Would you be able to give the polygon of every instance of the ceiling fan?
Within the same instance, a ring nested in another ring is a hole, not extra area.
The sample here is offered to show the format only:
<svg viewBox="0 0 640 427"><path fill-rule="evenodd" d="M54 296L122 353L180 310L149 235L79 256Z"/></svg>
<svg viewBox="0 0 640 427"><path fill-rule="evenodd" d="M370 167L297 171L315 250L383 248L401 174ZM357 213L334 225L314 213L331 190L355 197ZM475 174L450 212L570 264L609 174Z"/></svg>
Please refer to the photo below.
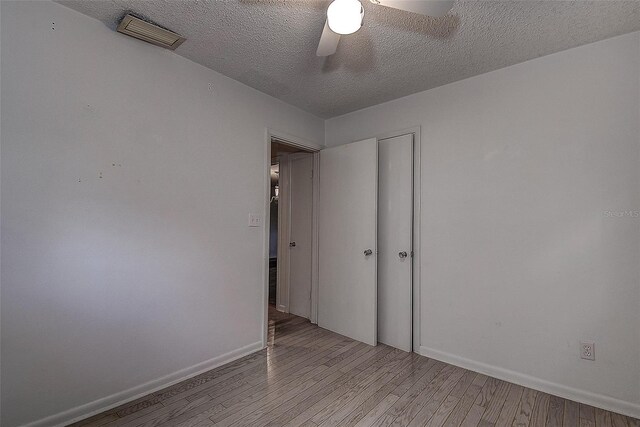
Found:
<svg viewBox="0 0 640 427"><path fill-rule="evenodd" d="M359 0L334 0L329 6L327 10L327 17L318 46L316 54L321 57L331 55L335 53L341 36L354 33L360 29L362 25L364 16L364 9ZM369 0L374 4L388 7L410 12L437 17L445 15L453 6L454 0Z"/></svg>

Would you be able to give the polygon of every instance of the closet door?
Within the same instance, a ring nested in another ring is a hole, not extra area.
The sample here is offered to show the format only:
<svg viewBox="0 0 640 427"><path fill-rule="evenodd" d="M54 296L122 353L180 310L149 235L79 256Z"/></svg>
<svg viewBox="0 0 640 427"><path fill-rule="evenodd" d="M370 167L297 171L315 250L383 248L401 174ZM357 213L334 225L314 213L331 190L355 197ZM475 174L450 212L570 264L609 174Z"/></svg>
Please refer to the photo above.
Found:
<svg viewBox="0 0 640 427"><path fill-rule="evenodd" d="M412 351L412 234L413 212L413 134L379 140L379 184L378 225L378 341L405 351Z"/></svg>
<svg viewBox="0 0 640 427"><path fill-rule="evenodd" d="M321 150L320 158L319 247L318 325L354 339L373 345L377 343L377 309L376 305L377 291L376 279L377 273L376 237L377 229L377 214L378 148L376 138Z"/></svg>

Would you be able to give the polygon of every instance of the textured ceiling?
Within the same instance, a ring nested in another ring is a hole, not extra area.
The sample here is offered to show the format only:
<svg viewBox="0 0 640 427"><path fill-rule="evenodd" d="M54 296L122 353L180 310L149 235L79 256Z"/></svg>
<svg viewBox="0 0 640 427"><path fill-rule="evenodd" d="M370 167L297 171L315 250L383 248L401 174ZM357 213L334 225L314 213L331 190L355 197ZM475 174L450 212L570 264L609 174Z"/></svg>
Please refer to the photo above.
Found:
<svg viewBox="0 0 640 427"><path fill-rule="evenodd" d="M328 118L558 51L640 29L640 1L458 1L447 16L437 19L377 6L362 0L365 10L365 25L358 33L342 37L336 54L327 58L317 58L315 53L329 1L299 0L295 1L251 0L224 1L206 0L179 1L119 0L61 0L62 4L100 20L113 29L125 12L131 11L186 36L187 40L176 53L321 117Z"/></svg>

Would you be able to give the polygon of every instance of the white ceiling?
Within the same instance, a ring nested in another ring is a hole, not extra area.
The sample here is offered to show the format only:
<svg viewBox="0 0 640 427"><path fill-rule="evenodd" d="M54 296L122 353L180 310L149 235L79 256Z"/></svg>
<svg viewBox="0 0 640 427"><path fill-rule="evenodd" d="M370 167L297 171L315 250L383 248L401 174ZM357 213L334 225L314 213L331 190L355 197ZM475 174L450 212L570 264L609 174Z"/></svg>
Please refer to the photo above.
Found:
<svg viewBox="0 0 640 427"><path fill-rule="evenodd" d="M640 29L640 1L458 1L446 17L436 19L373 5L367 0L362 0L365 10L365 25L358 33L342 37L336 54L327 58L317 58L315 52L329 1L311 0L284 1L262 0L213 1L209 0L99 0L61 0L62 4L100 20L113 29L126 11L131 11L185 36L187 40L176 53L321 117L328 118L562 50Z"/></svg>

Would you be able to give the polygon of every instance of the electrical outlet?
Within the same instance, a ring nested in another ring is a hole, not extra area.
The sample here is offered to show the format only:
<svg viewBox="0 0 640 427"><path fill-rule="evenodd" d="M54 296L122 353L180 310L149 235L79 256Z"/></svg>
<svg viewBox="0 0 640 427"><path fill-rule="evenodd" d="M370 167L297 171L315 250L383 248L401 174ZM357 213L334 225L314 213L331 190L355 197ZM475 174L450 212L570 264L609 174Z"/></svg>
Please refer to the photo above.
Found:
<svg viewBox="0 0 640 427"><path fill-rule="evenodd" d="M580 344L580 356L582 359L589 360L595 360L595 352L594 348L595 344L592 342L585 341L581 341Z"/></svg>
<svg viewBox="0 0 640 427"><path fill-rule="evenodd" d="M261 227L262 225L262 216L259 214L249 214L249 218L248 225L250 227Z"/></svg>

